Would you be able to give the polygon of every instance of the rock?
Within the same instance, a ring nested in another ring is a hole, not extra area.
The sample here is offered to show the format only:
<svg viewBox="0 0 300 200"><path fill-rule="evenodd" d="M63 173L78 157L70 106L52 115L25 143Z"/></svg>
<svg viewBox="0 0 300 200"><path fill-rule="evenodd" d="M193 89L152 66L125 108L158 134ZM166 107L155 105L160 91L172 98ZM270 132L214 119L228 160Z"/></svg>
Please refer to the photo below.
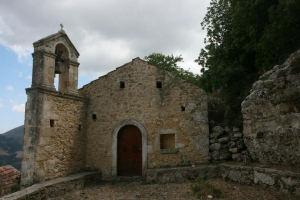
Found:
<svg viewBox="0 0 300 200"><path fill-rule="evenodd" d="M300 49L287 59L284 64L276 66L271 70L262 75L257 82L254 83L250 92L250 95L246 97L241 106L244 121L243 124L243 132L244 142L250 154L254 161L273 164L288 165L300 165L300 156L298 156L300 140L300 112L299 114L300 106L299 102L300 96ZM242 143L239 143L238 148L242 149Z"/></svg>
<svg viewBox="0 0 300 200"><path fill-rule="evenodd" d="M243 140L240 140L236 142L236 145L239 150L246 148L245 147Z"/></svg>
<svg viewBox="0 0 300 200"><path fill-rule="evenodd" d="M216 143L219 141L217 139L214 139L210 140L210 142L211 144Z"/></svg>
<svg viewBox="0 0 300 200"><path fill-rule="evenodd" d="M229 150L222 150L220 151L219 152L219 159L222 160L226 160L230 158L231 158L231 153L227 151Z"/></svg>
<svg viewBox="0 0 300 200"><path fill-rule="evenodd" d="M238 152L238 148L231 148L228 150L232 153L237 153Z"/></svg>
<svg viewBox="0 0 300 200"><path fill-rule="evenodd" d="M234 161L239 162L243 161L243 156L241 154L237 153L236 154L232 154L231 156Z"/></svg>
<svg viewBox="0 0 300 200"><path fill-rule="evenodd" d="M249 155L249 152L246 150L240 152L242 153L240 154L245 155Z"/></svg>
<svg viewBox="0 0 300 200"><path fill-rule="evenodd" d="M225 132L230 133L231 131L229 127L225 127Z"/></svg>
<svg viewBox="0 0 300 200"><path fill-rule="evenodd" d="M239 132L241 130L239 128L233 127L232 131L235 132Z"/></svg>
<svg viewBox="0 0 300 200"><path fill-rule="evenodd" d="M219 126L215 126L214 128L213 126L212 133L210 136L210 138L217 138L222 135L223 135L225 131L222 127Z"/></svg>
<svg viewBox="0 0 300 200"><path fill-rule="evenodd" d="M254 171L254 183L256 184L260 182L271 186L274 185L275 181L272 177L264 173L260 173L256 171Z"/></svg>
<svg viewBox="0 0 300 200"><path fill-rule="evenodd" d="M237 144L233 141L230 141L228 144L229 149L230 148L234 148L236 145Z"/></svg>
<svg viewBox="0 0 300 200"><path fill-rule="evenodd" d="M229 138L228 137L224 137L217 140L221 143L225 143L229 142Z"/></svg>
<svg viewBox="0 0 300 200"><path fill-rule="evenodd" d="M243 134L242 136L242 133L238 132L239 133L235 133L234 136L236 138L242 138Z"/></svg>
<svg viewBox="0 0 300 200"><path fill-rule="evenodd" d="M228 173L228 178L231 180L236 182L240 180L242 176L241 172L236 170L230 170L229 175Z"/></svg>
<svg viewBox="0 0 300 200"><path fill-rule="evenodd" d="M219 143L215 143L210 145L210 150L215 151L217 151L221 149L221 144Z"/></svg>
<svg viewBox="0 0 300 200"><path fill-rule="evenodd" d="M246 163L252 162L252 159L247 155L243 155L243 160L242 161Z"/></svg>
<svg viewBox="0 0 300 200"><path fill-rule="evenodd" d="M186 109L191 110L192 110L192 111L197 109L197 105L194 103L188 103L186 107Z"/></svg>
<svg viewBox="0 0 300 200"><path fill-rule="evenodd" d="M218 161L219 159L220 161L220 152L218 151L214 151L210 153L212 160Z"/></svg>

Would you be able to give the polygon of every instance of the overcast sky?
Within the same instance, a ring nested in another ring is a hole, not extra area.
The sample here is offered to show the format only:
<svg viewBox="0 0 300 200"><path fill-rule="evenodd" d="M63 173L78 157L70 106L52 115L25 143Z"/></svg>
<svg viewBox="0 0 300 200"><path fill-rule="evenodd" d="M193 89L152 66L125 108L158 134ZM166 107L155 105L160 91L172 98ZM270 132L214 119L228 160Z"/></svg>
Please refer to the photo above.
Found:
<svg viewBox="0 0 300 200"><path fill-rule="evenodd" d="M204 0L99 0L0 0L0 71L1 75L0 84L0 133L3 133L24 123L24 106L27 99L25 88L31 87L32 63L31 54L33 50L32 43L60 30L60 24L64 24L64 29L80 54L79 61L79 87L138 57L143 58L153 52L169 55L182 55L184 62L179 66L198 74L201 68L194 61L204 46L203 42L206 32L202 30L200 25L210 1Z"/></svg>

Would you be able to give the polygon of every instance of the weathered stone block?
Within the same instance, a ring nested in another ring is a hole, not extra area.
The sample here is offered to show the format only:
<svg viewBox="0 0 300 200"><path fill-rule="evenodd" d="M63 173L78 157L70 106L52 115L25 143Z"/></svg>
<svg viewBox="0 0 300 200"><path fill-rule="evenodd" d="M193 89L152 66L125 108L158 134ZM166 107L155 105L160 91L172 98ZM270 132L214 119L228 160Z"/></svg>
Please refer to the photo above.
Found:
<svg viewBox="0 0 300 200"><path fill-rule="evenodd" d="M256 184L260 182L264 184L270 185L270 186L274 185L275 181L272 177L264 173L260 173L256 171L254 171L254 183Z"/></svg>
<svg viewBox="0 0 300 200"><path fill-rule="evenodd" d="M235 132L234 137L238 138L242 138L243 134L242 136L242 133L236 133Z"/></svg>
<svg viewBox="0 0 300 200"><path fill-rule="evenodd" d="M238 152L238 148L231 148L228 150L232 153L234 153L234 154Z"/></svg>
<svg viewBox="0 0 300 200"><path fill-rule="evenodd" d="M230 170L228 174L228 178L233 181L238 182L241 178L242 176L240 171L234 170Z"/></svg>
<svg viewBox="0 0 300 200"><path fill-rule="evenodd" d="M219 143L215 143L210 145L210 150L215 151L217 151L221 149L221 144Z"/></svg>
<svg viewBox="0 0 300 200"><path fill-rule="evenodd" d="M230 138L229 140L229 137L224 137L217 140L221 143L225 143L229 142Z"/></svg>

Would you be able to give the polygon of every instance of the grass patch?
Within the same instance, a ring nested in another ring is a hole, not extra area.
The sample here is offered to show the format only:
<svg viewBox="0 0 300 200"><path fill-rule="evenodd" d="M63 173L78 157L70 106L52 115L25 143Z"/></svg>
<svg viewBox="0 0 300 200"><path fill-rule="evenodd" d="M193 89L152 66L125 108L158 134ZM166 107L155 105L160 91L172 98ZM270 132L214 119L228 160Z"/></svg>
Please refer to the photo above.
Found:
<svg viewBox="0 0 300 200"><path fill-rule="evenodd" d="M222 192L221 190L217 188L213 185L203 180L197 179L196 178L196 182L190 186L190 188L195 196L198 198L208 197L206 196L210 195L214 197L212 198L218 198L222 197Z"/></svg>

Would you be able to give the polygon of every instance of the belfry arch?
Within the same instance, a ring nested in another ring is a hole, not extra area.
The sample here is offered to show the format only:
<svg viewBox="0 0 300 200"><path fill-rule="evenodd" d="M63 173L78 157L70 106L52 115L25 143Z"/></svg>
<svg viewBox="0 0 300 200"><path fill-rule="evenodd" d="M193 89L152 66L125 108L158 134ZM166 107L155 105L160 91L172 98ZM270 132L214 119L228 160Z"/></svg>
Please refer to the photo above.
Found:
<svg viewBox="0 0 300 200"><path fill-rule="evenodd" d="M58 43L55 47L55 67L54 71L55 75L55 79L58 79L58 91L62 92L64 93L68 91L69 75L69 51L65 45L61 43Z"/></svg>

